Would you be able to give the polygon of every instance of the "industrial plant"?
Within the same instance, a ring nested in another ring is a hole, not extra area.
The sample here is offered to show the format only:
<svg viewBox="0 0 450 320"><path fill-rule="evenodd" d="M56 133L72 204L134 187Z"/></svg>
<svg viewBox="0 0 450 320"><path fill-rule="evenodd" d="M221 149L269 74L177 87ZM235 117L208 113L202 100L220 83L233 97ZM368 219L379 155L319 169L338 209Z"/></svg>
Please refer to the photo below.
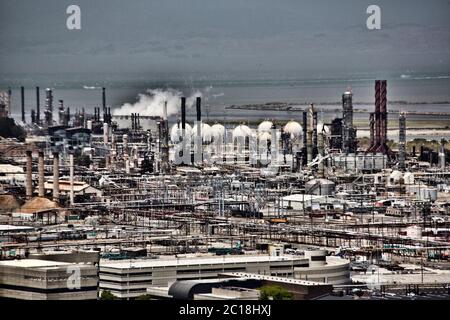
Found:
<svg viewBox="0 0 450 320"><path fill-rule="evenodd" d="M442 137L435 146L426 138L415 144L410 137L407 111L390 112L387 80L375 80L372 109L364 112L366 127L358 126L354 119L353 96L359 93L349 88L342 90L342 107L331 121L324 121L321 104L309 103L291 113L291 121L276 117L262 118L257 123L205 117L203 96L179 97L176 114L168 113L168 101L161 101L153 117L136 112L119 114L121 109L107 103L107 88L98 88L98 104L89 110L67 105L54 88L46 88L43 97L39 87L6 88L0 94L0 118L5 136L0 137L0 298L33 300L162 299L200 300L250 300L273 299L265 288L277 288L288 299L300 300L381 299L450 299L450 144ZM20 92L20 117L14 120L10 111L13 91ZM368 130L368 137L359 136L359 130ZM387 132L395 132L396 138L391 140ZM30 91L34 99L25 99Z"/></svg>

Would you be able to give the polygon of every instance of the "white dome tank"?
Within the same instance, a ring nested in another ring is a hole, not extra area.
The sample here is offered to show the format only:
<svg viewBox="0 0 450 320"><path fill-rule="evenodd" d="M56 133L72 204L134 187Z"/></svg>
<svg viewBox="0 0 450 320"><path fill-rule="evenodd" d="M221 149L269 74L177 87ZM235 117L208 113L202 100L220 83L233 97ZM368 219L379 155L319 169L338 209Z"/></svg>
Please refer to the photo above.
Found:
<svg viewBox="0 0 450 320"><path fill-rule="evenodd" d="M170 134L171 141L175 143L180 141L180 139L182 136L182 132L181 123L179 124L175 124L171 127ZM185 132L186 130L186 136L190 136L192 131L192 127L187 123L186 122L186 127Z"/></svg>
<svg viewBox="0 0 450 320"><path fill-rule="evenodd" d="M270 132L272 128L273 124L273 122L267 120L262 122L258 125L258 132Z"/></svg>
<svg viewBox="0 0 450 320"><path fill-rule="evenodd" d="M211 128L212 127L205 123L202 123L201 131L202 139L205 142L210 142L212 139ZM193 138L197 136L197 124L195 124L191 131L191 137Z"/></svg>
<svg viewBox="0 0 450 320"><path fill-rule="evenodd" d="M261 132L259 135L259 140L262 141L266 140L270 141L272 137L271 133L267 132Z"/></svg>
<svg viewBox="0 0 450 320"><path fill-rule="evenodd" d="M233 138L242 137L254 136L254 134L252 130L246 125L241 124L234 129L232 135L233 133Z"/></svg>
<svg viewBox="0 0 450 320"><path fill-rule="evenodd" d="M291 137L291 139L298 138L302 136L302 127L298 122L291 120L284 126L284 132L289 133Z"/></svg>
<svg viewBox="0 0 450 320"><path fill-rule="evenodd" d="M211 126L211 135L214 139L219 138L223 138L225 135L225 127L221 124L217 123Z"/></svg>

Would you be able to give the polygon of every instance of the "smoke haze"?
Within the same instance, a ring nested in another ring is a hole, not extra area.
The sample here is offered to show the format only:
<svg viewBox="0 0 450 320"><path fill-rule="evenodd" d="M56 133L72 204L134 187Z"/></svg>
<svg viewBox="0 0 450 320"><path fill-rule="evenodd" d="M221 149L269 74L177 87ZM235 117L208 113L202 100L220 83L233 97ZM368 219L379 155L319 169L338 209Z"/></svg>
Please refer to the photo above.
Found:
<svg viewBox="0 0 450 320"><path fill-rule="evenodd" d="M182 92L172 89L162 90L164 89L149 89L144 93L140 93L137 98L139 99L134 103L126 103L113 111L113 115L127 115L131 113L138 113L142 116L163 116L163 109L165 101L167 101L167 110L168 116L176 114L180 111ZM196 91L188 97L186 97L186 107L190 108L194 105L196 97L202 97L202 93L200 91Z"/></svg>

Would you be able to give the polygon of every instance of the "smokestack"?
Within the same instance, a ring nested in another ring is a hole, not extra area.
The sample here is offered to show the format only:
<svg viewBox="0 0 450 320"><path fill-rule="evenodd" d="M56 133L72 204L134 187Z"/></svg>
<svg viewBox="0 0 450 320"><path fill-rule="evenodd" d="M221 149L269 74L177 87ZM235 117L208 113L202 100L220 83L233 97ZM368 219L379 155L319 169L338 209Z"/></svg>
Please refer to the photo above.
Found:
<svg viewBox="0 0 450 320"><path fill-rule="evenodd" d="M318 137L317 126L318 122L317 115L317 111L314 111L313 114L313 138L312 144L313 142L312 157L314 158L317 156L318 152Z"/></svg>
<svg viewBox="0 0 450 320"><path fill-rule="evenodd" d="M57 152L53 152L53 201L58 202L59 202L59 191L60 193L59 184L59 153Z"/></svg>
<svg viewBox="0 0 450 320"><path fill-rule="evenodd" d="M303 159L302 164L305 165L307 164L307 124L307 113L305 110L303 113L303 140L302 153Z"/></svg>
<svg viewBox="0 0 450 320"><path fill-rule="evenodd" d="M399 118L399 157L398 161L399 167L402 171L405 169L406 149L406 122L405 117L403 113L400 113Z"/></svg>
<svg viewBox="0 0 450 320"><path fill-rule="evenodd" d="M309 118L308 124L309 122L307 133L307 162L310 163L313 159L313 142L314 122L314 108L312 104L308 110L308 120Z"/></svg>
<svg viewBox="0 0 450 320"><path fill-rule="evenodd" d="M387 83L386 79L381 81L380 90L380 101L381 123L381 130L380 132L381 142L384 146L387 142Z"/></svg>
<svg viewBox="0 0 450 320"><path fill-rule="evenodd" d="M380 91L381 85L381 83L378 79L375 83L375 149L376 147L377 149L381 142L381 111L380 107L381 101L381 89Z"/></svg>
<svg viewBox="0 0 450 320"><path fill-rule="evenodd" d="M110 125L112 120L111 113L111 109L112 108L108 107L108 122Z"/></svg>
<svg viewBox="0 0 450 320"><path fill-rule="evenodd" d="M71 152L69 153L69 157L70 183L70 204L73 205L74 205L74 156L73 152Z"/></svg>
<svg viewBox="0 0 450 320"><path fill-rule="evenodd" d="M38 195L39 197L43 197L45 196L44 179L44 153L43 151L39 151L38 156Z"/></svg>
<svg viewBox="0 0 450 320"><path fill-rule="evenodd" d="M323 178L324 177L325 167L325 163L323 159L324 155L325 157L324 144L324 135L321 131L318 135L318 152L320 156L321 160L318 167L318 173L319 177Z"/></svg>
<svg viewBox="0 0 450 320"><path fill-rule="evenodd" d="M103 87L102 90L102 99L103 113L105 113L106 105L106 98L105 87Z"/></svg>
<svg viewBox="0 0 450 320"><path fill-rule="evenodd" d="M138 112L137 117L136 129L138 129L139 131L140 127L140 115Z"/></svg>
<svg viewBox="0 0 450 320"><path fill-rule="evenodd" d="M26 198L29 199L32 197L32 151L27 149L26 154Z"/></svg>
<svg viewBox="0 0 450 320"><path fill-rule="evenodd" d="M31 123L36 123L36 114L34 109L32 109L31 112Z"/></svg>
<svg viewBox="0 0 450 320"><path fill-rule="evenodd" d="M22 85L21 90L21 114L22 122L24 123L26 122L25 117L25 97L24 88Z"/></svg>
<svg viewBox="0 0 450 320"><path fill-rule="evenodd" d="M412 148L412 156L415 157L416 157L416 148L414 145Z"/></svg>
<svg viewBox="0 0 450 320"><path fill-rule="evenodd" d="M201 113L201 97L197 97L196 100L196 107L197 117L197 121L201 121L202 120Z"/></svg>
<svg viewBox="0 0 450 320"><path fill-rule="evenodd" d="M181 117L182 127L183 133L186 128L186 99L185 97L181 97Z"/></svg>
<svg viewBox="0 0 450 320"><path fill-rule="evenodd" d="M202 146L203 142L202 137L202 130L201 103L201 97L197 97L196 100L196 105L197 125L197 135L196 148L194 158L195 156L195 162L200 163L204 162L203 161L203 155L202 150L203 150Z"/></svg>
<svg viewBox="0 0 450 320"><path fill-rule="evenodd" d="M40 122L40 88L38 87L36 87L36 122L39 126Z"/></svg>

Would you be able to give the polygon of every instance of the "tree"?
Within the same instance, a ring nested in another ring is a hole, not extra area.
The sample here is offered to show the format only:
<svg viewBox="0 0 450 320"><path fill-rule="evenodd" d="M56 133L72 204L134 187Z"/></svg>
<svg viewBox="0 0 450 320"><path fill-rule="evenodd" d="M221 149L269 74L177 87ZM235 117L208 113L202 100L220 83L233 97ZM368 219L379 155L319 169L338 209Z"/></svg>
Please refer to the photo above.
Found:
<svg viewBox="0 0 450 320"><path fill-rule="evenodd" d="M117 300L118 298L109 291L105 290L107 291L102 291L100 298L100 300Z"/></svg>
<svg viewBox="0 0 450 320"><path fill-rule="evenodd" d="M15 138L22 142L24 142L25 141L26 133L22 127L16 125L14 119L10 118L0 118L0 136L6 138Z"/></svg>
<svg viewBox="0 0 450 320"><path fill-rule="evenodd" d="M259 287L260 293L260 300L293 300L294 295L290 292L284 288L278 285L268 285L260 288Z"/></svg>

